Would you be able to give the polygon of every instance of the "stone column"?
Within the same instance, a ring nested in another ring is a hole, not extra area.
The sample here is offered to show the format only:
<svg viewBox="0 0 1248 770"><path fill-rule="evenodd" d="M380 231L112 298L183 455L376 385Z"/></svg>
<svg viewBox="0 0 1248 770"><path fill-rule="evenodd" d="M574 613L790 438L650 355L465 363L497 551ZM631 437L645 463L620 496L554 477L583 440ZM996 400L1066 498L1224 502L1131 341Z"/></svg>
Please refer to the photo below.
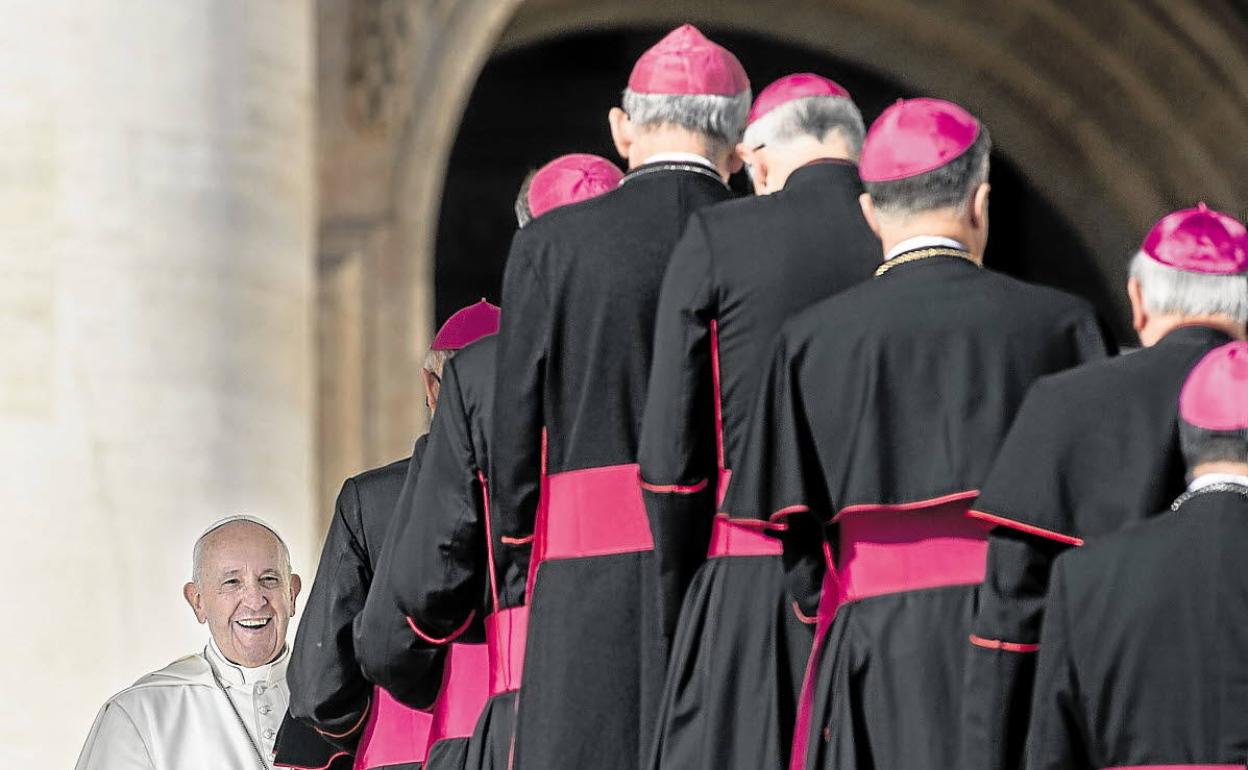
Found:
<svg viewBox="0 0 1248 770"><path fill-rule="evenodd" d="M207 636L179 595L189 575L191 542L207 523L228 513L249 512L269 519L288 538L296 568L310 578L321 535L312 501L314 481L314 16L309 0L77 0L65 3L0 0L0 288L0 483L4 496L0 589L0 688L9 706L0 726L0 767L71 767L101 701L145 673L204 646Z"/></svg>

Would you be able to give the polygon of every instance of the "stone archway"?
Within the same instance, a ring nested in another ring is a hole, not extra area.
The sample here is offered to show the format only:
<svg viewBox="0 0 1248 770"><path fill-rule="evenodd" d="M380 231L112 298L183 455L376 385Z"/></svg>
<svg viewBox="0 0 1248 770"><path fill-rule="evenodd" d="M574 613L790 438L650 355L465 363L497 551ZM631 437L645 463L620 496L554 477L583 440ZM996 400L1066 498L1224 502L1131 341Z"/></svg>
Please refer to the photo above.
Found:
<svg viewBox="0 0 1248 770"><path fill-rule="evenodd" d="M901 83L913 92L938 94L964 103L990 124L997 145L1078 231L1110 285L1120 283L1125 259L1144 229L1165 210L1199 200L1239 212L1248 193L1248 10L1230 0L1151 0L1090 4L1072 0L1017 0L988 4L943 0L845 0L832 6L815 0L789 0L770 4L765 15L749 0L363 0L343 5L324 0L321 5L321 389L322 491L331 491L345 474L405 452L421 419L415 372L432 324L432 254L442 186L453 138L477 75L489 56L571 31L692 22L766 35L825 52ZM360 15L384 28L386 12L400 17L406 39L397 45L364 44L394 77L391 125L379 135L362 134L342 117L360 93L349 72L352 45L361 49Z"/></svg>

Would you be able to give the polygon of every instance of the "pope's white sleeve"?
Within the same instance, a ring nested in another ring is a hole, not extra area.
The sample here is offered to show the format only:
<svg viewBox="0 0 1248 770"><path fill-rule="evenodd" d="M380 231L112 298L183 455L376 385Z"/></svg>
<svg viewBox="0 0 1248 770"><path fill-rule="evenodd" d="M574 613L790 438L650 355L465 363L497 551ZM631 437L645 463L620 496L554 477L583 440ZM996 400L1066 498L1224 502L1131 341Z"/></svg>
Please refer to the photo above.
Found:
<svg viewBox="0 0 1248 770"><path fill-rule="evenodd" d="M154 770L154 766L143 738L133 720L123 707L113 701L104 706L92 727L74 770Z"/></svg>

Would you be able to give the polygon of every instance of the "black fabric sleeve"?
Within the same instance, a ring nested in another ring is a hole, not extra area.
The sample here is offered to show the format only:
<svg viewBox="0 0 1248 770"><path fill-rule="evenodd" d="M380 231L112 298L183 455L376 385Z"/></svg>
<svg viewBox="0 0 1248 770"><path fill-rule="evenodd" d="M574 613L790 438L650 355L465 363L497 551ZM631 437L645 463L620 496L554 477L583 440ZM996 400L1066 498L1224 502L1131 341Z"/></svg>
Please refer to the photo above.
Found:
<svg viewBox="0 0 1248 770"><path fill-rule="evenodd" d="M1073 353L1072 367L1103 359L1118 352L1116 342L1108 333L1090 304L1080 300L1081 310L1073 321L1070 334Z"/></svg>
<svg viewBox="0 0 1248 770"><path fill-rule="evenodd" d="M541 484L544 418L543 404L550 301L532 262L540 246L521 229L513 241L504 276L501 296L503 309L498 337L489 481L494 520L498 523L497 569L502 572L505 595L499 597L503 608L524 604L523 588L529 565Z"/></svg>
<svg viewBox="0 0 1248 770"><path fill-rule="evenodd" d="M986 576L979 593L978 606L970 637L971 649L965 676L963 707L962 767L972 770L1012 770L1021 766L1026 739L1035 674L1036 658L1052 561L1069 545L1002 527L990 532Z"/></svg>
<svg viewBox="0 0 1248 770"><path fill-rule="evenodd" d="M654 350L639 450L643 497L648 511L660 583L660 608L664 632L668 639L673 633L686 589L706 555L715 509L718 480L717 446L710 325L714 314L709 248L701 218L694 214L670 261L663 282L657 311Z"/></svg>
<svg viewBox="0 0 1248 770"><path fill-rule="evenodd" d="M376 567L376 573L363 609L354 619L353 630L357 659L364 674L369 680L389 691L400 702L412 708L428 708L435 700L442 681L446 654L446 646L429 644L416 635L402 610L395 580L401 577L408 560L402 544L411 521L424 513L415 509L415 490L422 471L423 455L414 453Z"/></svg>
<svg viewBox="0 0 1248 770"><path fill-rule="evenodd" d="M355 481L349 478L340 491L320 559L317 575L310 592L292 649L287 675L290 691L289 714L325 735L344 750L353 751L368 708L372 688L357 665L351 623L363 607L372 575L368 555L358 535L360 501Z"/></svg>
<svg viewBox="0 0 1248 770"><path fill-rule="evenodd" d="M388 575L399 609L422 640L434 645L451 643L465 632L474 619L485 616L483 601L487 576L481 484L478 478L470 426L454 359L445 366L438 406L410 510L420 512L409 518L394 546L404 559L394 564Z"/></svg>
<svg viewBox="0 0 1248 770"><path fill-rule="evenodd" d="M1074 452L1084 441L1079 432L1081 425L1071 417L1077 415L1068 390L1051 376L1039 379L1030 387L973 506L974 514L995 525L1011 528L1071 545L1079 544L1073 513L1082 501L1079 494L1089 472L1095 474L1095 465L1090 467Z"/></svg>
<svg viewBox="0 0 1248 770"><path fill-rule="evenodd" d="M1026 755L1028 770L1093 770L1086 719L1080 704L1081 698L1078 681L1070 646L1069 629L1068 591L1061 559L1055 565L1048 605L1048 618L1041 635L1035 694L1033 701Z"/></svg>
<svg viewBox="0 0 1248 770"><path fill-rule="evenodd" d="M797 382L796 372L800 362L800 351L790 352L787 337L783 333L777 340L771 363L761 385L758 399L753 409L741 469L735 469L725 508L733 519L754 520L782 540L787 583L790 594L804 615L814 616L817 611L822 580L826 568L823 525L830 518L834 509L828 495L816 447Z"/></svg>
<svg viewBox="0 0 1248 770"><path fill-rule="evenodd" d="M351 748L341 740L335 741L328 738L311 726L294 718L288 711L284 717L276 738L273 763L275 767L286 767L298 770L313 768L320 770L352 770L354 745L363 731L357 730L345 739L350 741Z"/></svg>

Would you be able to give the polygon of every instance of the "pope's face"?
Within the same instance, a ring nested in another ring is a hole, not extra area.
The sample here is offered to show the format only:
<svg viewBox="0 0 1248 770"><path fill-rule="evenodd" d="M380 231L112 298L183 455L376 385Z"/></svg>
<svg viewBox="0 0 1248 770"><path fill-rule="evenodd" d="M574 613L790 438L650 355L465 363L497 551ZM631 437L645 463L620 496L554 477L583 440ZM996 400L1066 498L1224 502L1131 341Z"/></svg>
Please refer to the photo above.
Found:
<svg viewBox="0 0 1248 770"><path fill-rule="evenodd" d="M299 576L290 574L280 543L271 532L253 523L241 521L227 524L209 534L202 545L199 580L186 585L186 597L201 624L206 622L219 649L229 661L244 667L256 667L273 661L284 648L289 620L294 615L296 598L300 589Z"/></svg>

